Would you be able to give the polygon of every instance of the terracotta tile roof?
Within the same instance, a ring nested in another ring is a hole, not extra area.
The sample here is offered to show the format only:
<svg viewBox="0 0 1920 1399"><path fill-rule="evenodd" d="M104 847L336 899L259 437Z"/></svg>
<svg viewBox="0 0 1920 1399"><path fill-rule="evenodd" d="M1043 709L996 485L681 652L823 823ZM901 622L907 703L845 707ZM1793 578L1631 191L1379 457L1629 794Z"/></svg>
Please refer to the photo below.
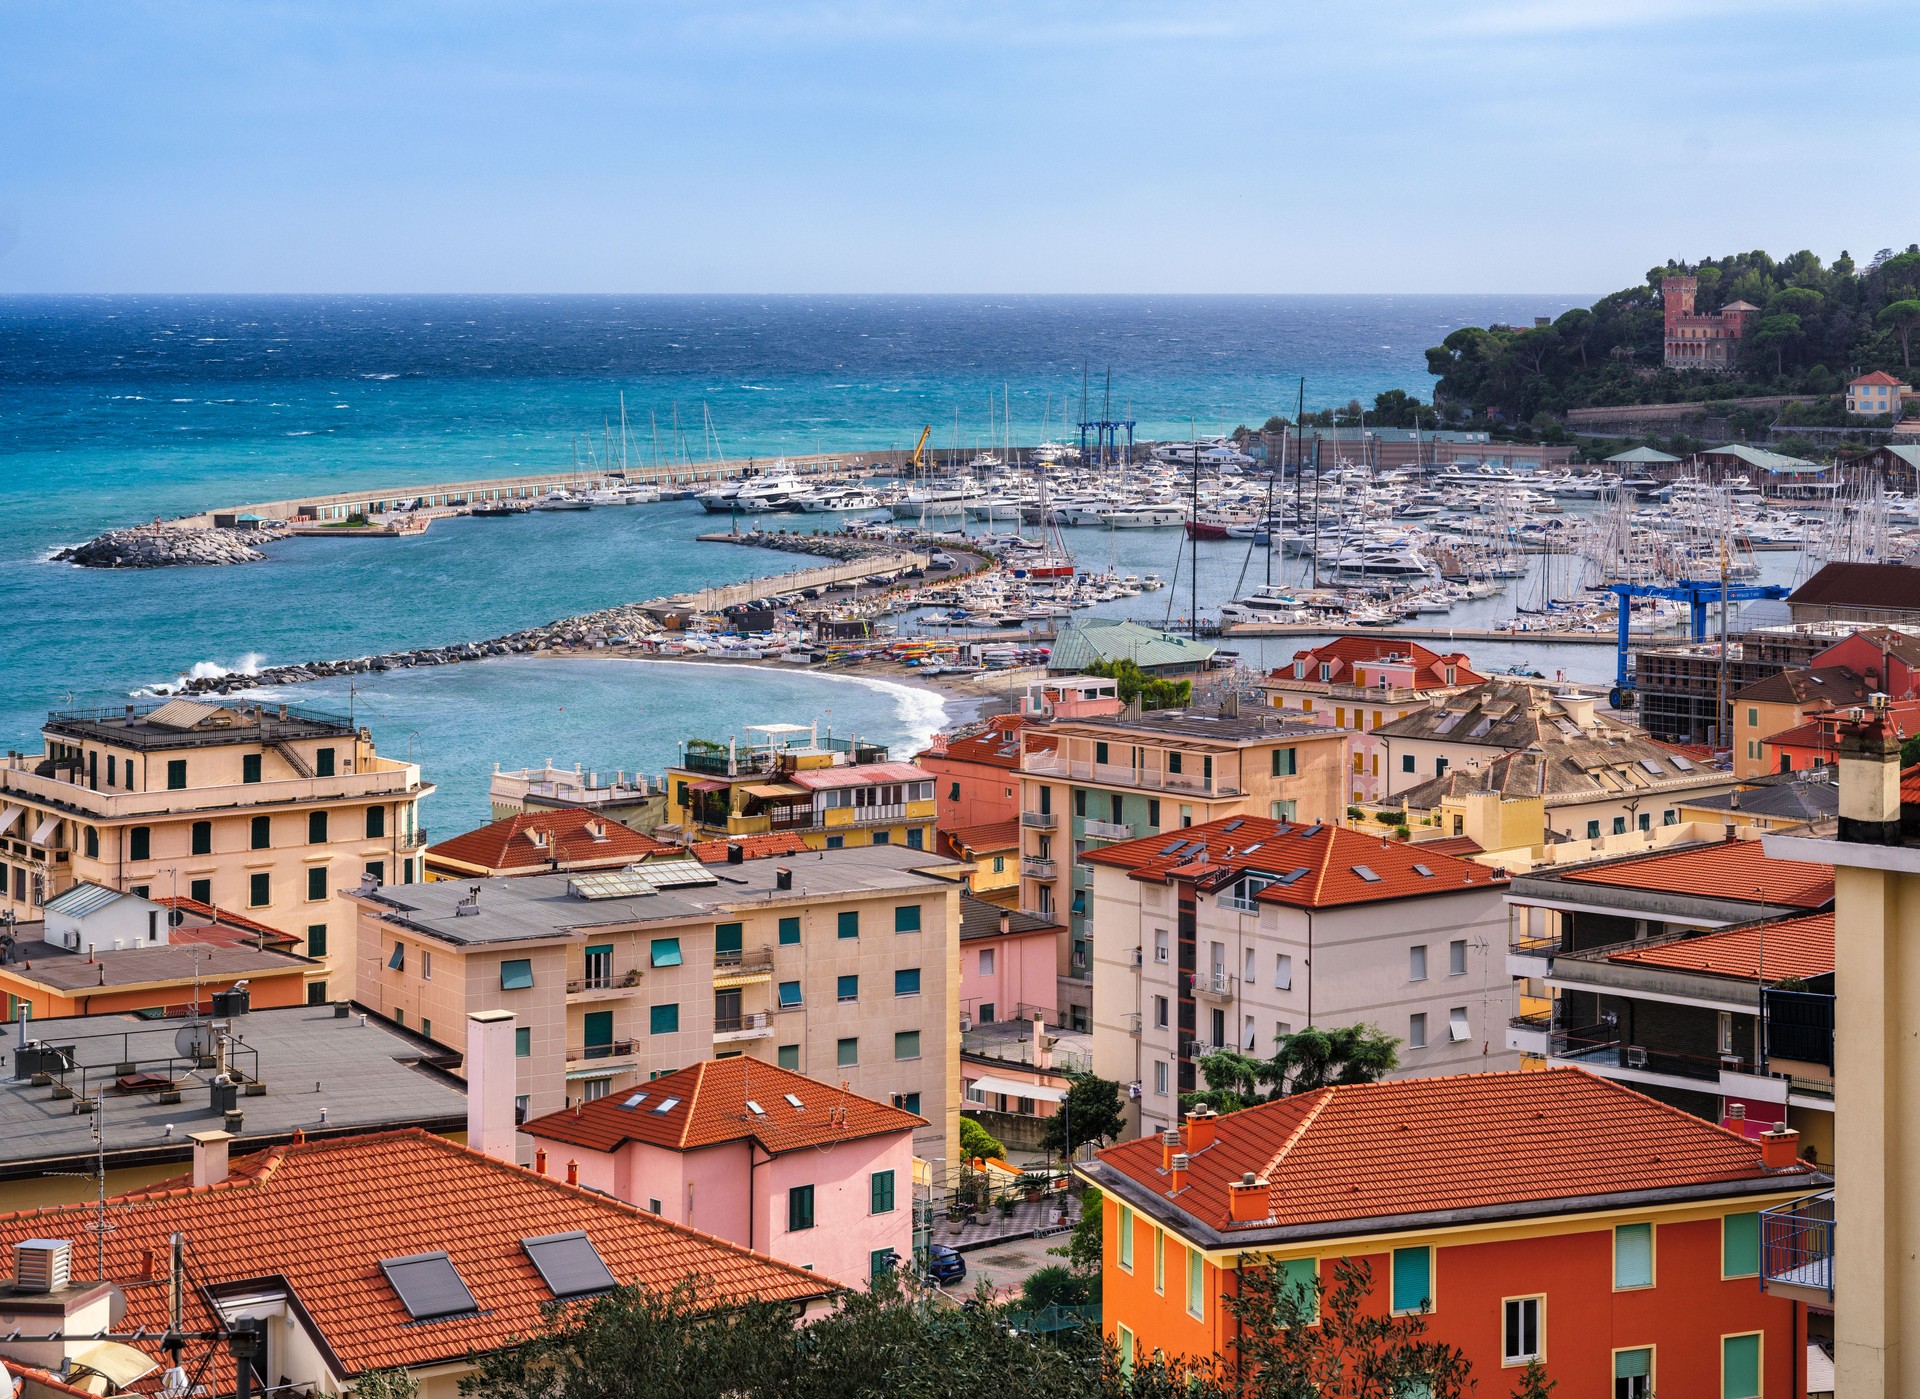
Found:
<svg viewBox="0 0 1920 1399"><path fill-rule="evenodd" d="M937 775L912 763L886 762L826 768L794 772L788 775L788 780L810 790L819 790L880 784L930 782Z"/></svg>
<svg viewBox="0 0 1920 1399"><path fill-rule="evenodd" d="M1081 855L1083 862L1126 869L1134 879L1163 883L1173 880L1194 881L1204 892L1215 892L1250 874L1282 877L1286 881L1269 883L1255 895L1261 901L1300 907L1328 907L1455 892L1470 886L1505 885L1506 878L1485 866L1409 842L1365 836L1342 827L1289 824L1258 817L1239 816L1107 846Z"/></svg>
<svg viewBox="0 0 1920 1399"><path fill-rule="evenodd" d="M1021 754L1020 731L1033 726L1033 720L1021 715L994 716L986 729L965 737L948 740L942 748L937 745L924 751L916 759L931 759L976 764L1011 770L1018 768Z"/></svg>
<svg viewBox="0 0 1920 1399"><path fill-rule="evenodd" d="M1435 840L1420 842L1418 848L1425 851L1448 854L1465 858L1482 853L1483 848L1474 838L1462 835Z"/></svg>
<svg viewBox="0 0 1920 1399"><path fill-rule="evenodd" d="M621 867L671 848L618 822L591 812L570 809L521 812L430 846L427 853L429 860L457 864L496 874L546 871L556 862L563 868Z"/></svg>
<svg viewBox="0 0 1920 1399"><path fill-rule="evenodd" d="M743 858L749 860L805 853L809 847L798 832L777 833L726 837L694 842L690 848L694 858L704 863L725 863L728 857L728 845L741 846ZM668 847L674 853L679 853L677 847Z"/></svg>
<svg viewBox="0 0 1920 1399"><path fill-rule="evenodd" d="M927 1122L920 1116L762 1061L741 1057L707 1060L654 1079L628 1093L612 1095L528 1121L521 1130L533 1136L599 1151L612 1151L631 1140L682 1152L751 1139L772 1155L883 1134L910 1132ZM748 1102L759 1104L765 1112L755 1115ZM802 1103L795 1108L787 1095Z"/></svg>
<svg viewBox="0 0 1920 1399"><path fill-rule="evenodd" d="M1482 684L1487 677L1470 669L1465 653L1440 654L1415 642L1376 635L1345 634L1323 645L1297 651L1291 664L1280 666L1269 672L1268 679L1283 683L1295 679L1294 666L1303 659L1307 664L1307 674L1298 678L1306 682L1352 684L1354 667L1391 661L1412 662L1414 689L1429 689ZM1332 666L1329 682L1321 682L1320 667L1323 662ZM1455 678L1449 683L1445 668L1450 662L1455 668Z"/></svg>
<svg viewBox="0 0 1920 1399"><path fill-rule="evenodd" d="M299 945L300 939L289 933L230 910L218 908L185 896L165 896L154 899L157 903L207 921L200 925L186 924L171 934L174 941L189 941L230 945L253 945L262 937L268 945L289 948Z"/></svg>
<svg viewBox="0 0 1920 1399"><path fill-rule="evenodd" d="M1902 804L1920 804L1920 762L1903 769L1900 776L1900 793Z"/></svg>
<svg viewBox="0 0 1920 1399"><path fill-rule="evenodd" d="M1884 371L1873 371L1854 378L1849 382L1849 386L1885 385L1890 386L1899 385L1903 381Z"/></svg>
<svg viewBox="0 0 1920 1399"><path fill-rule="evenodd" d="M1816 706L1822 708L1864 703L1872 691L1863 677L1846 666L1824 666L1785 670L1744 687L1733 694L1734 703L1773 703Z"/></svg>
<svg viewBox="0 0 1920 1399"><path fill-rule="evenodd" d="M1888 611L1920 607L1920 569L1903 564L1848 562L1827 563L1786 599L1789 606L1825 606L1862 607Z"/></svg>
<svg viewBox="0 0 1920 1399"><path fill-rule="evenodd" d="M1160 1197L1168 1208L1219 1230L1315 1225L1494 1206L1519 1207L1515 1213L1557 1214L1585 1196L1790 1176L1806 1168L1770 1173L1762 1167L1759 1144L1576 1067L1432 1077L1323 1089L1218 1117L1214 1144L1194 1154L1185 1190L1173 1198L1158 1137L1139 1139L1100 1151L1098 1162ZM1267 1182L1267 1219L1235 1225L1230 1217L1229 1186L1247 1171Z"/></svg>
<svg viewBox="0 0 1920 1399"><path fill-rule="evenodd" d="M1567 870L1556 877L1574 882L1814 909L1824 906L1834 898L1834 878L1831 866L1768 857L1762 841L1731 840Z"/></svg>
<svg viewBox="0 0 1920 1399"><path fill-rule="evenodd" d="M166 1258L170 1233L184 1233L190 1276L188 1328L207 1326L203 1287L276 1275L285 1281L348 1375L376 1366L411 1366L461 1359L539 1330L552 1295L520 1244L524 1238L582 1229L619 1282L669 1289L698 1274L705 1295L724 1304L752 1298L806 1299L831 1290L826 1280L602 1195L489 1158L419 1130L289 1144L237 1161L229 1179L198 1190L167 1182L109 1200L105 1274L122 1283L128 1306L122 1330L144 1327L156 1336L168 1324L165 1281L139 1282L145 1257ZM380 1268L380 1260L444 1250L480 1306L476 1313L415 1322ZM90 1203L0 1215L0 1248L34 1236L72 1239L75 1280L94 1277ZM229 1393L231 1364L220 1346L212 1392ZM193 1341L184 1364L193 1373L196 1357ZM140 1345L158 1358L155 1340Z"/></svg>
<svg viewBox="0 0 1920 1399"><path fill-rule="evenodd" d="M1735 926L1699 936L1608 953L1608 961L1663 967L1754 981L1757 976L1770 983L1790 977L1811 978L1835 971L1834 914L1821 914Z"/></svg>
<svg viewBox="0 0 1920 1399"><path fill-rule="evenodd" d="M1019 842L1019 827L1017 817L1005 820L955 828L942 833L954 847L976 854L1000 853L1017 849Z"/></svg>
<svg viewBox="0 0 1920 1399"><path fill-rule="evenodd" d="M1006 935L1019 935L1049 932L1057 934L1065 931L1065 927L1046 917L1011 908L1005 908L964 891L960 895L960 937L963 942L988 937L1002 936L1001 919L1006 919Z"/></svg>

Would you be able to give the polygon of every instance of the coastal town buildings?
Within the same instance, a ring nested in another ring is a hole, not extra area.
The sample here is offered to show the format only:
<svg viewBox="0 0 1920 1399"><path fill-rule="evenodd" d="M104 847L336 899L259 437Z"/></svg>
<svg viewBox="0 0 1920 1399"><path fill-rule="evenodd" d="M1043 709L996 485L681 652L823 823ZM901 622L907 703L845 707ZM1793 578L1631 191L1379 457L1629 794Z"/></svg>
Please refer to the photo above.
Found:
<svg viewBox="0 0 1920 1399"><path fill-rule="evenodd" d="M607 1097L531 1120L522 1127L554 1169L564 1160L569 1178L666 1219L856 1288L913 1258L913 1136L927 1122L918 1115L846 1090L843 1086L741 1056L706 1060L647 1081L621 1097Z"/></svg>
<svg viewBox="0 0 1920 1399"><path fill-rule="evenodd" d="M1116 618L1082 615L1059 629L1049 650L1047 669L1053 675L1078 674L1095 665L1129 661L1151 677L1166 679L1190 678L1208 669L1217 648L1196 638L1156 630L1132 621Z"/></svg>
<svg viewBox="0 0 1920 1399"><path fill-rule="evenodd" d="M632 1091L653 1077L719 1055L747 1055L797 1072L846 1082L850 1089L928 1119L919 1141L922 1156L956 1159L957 1025L960 1016L959 911L964 866L896 844L706 865L689 858L648 861L627 870L424 883L352 894L359 913L357 1001L436 1042L462 1031L467 1015L506 1010L516 1016L515 1093L528 1117Z"/></svg>
<svg viewBox="0 0 1920 1399"><path fill-rule="evenodd" d="M1759 314L1759 308L1742 300L1732 301L1714 313L1695 310L1699 287L1697 276L1677 275L1663 278L1660 288L1664 323L1664 361L1668 368L1693 369L1725 372L1735 367L1739 342L1744 336L1751 320Z"/></svg>
<svg viewBox="0 0 1920 1399"><path fill-rule="evenodd" d="M1913 393L1913 388L1885 371L1876 370L1853 378L1846 387L1846 411L1850 417L1901 417L1905 398Z"/></svg>
<svg viewBox="0 0 1920 1399"><path fill-rule="evenodd" d="M966 892L960 896L960 1006L962 1030L1008 1020L1054 1019L1059 940L1066 930L1057 922L1016 909L1002 907Z"/></svg>
<svg viewBox="0 0 1920 1399"><path fill-rule="evenodd" d="M0 769L0 848L6 884L0 908L23 920L36 918L47 901L79 882L151 897L183 897L203 905L238 911L295 935L312 963L305 994L316 1003L343 992L352 978L351 911L342 891L363 883L405 885L419 879L427 835L417 816L418 803L434 790L415 764L379 756L369 731L342 717L284 706L175 700L105 709L54 712L43 727L45 753L11 756Z"/></svg>
<svg viewBox="0 0 1920 1399"><path fill-rule="evenodd" d="M970 891L978 896L1006 902L1010 906L1017 902L1020 877L1019 851L1020 831L1017 819L1009 818L977 826L967 826L939 832L940 851L971 864L967 880Z"/></svg>
<svg viewBox="0 0 1920 1399"><path fill-rule="evenodd" d="M1909 628L1884 626L1851 627L1799 664L1734 690L1732 703L1735 772L1744 777L1807 766L1809 762L1793 762L1794 753L1788 752L1789 767L1779 767L1780 751L1768 752L1770 741L1821 714L1867 703L1876 693L1905 702L1920 692L1920 639Z"/></svg>
<svg viewBox="0 0 1920 1399"><path fill-rule="evenodd" d="M1398 1040L1401 1074L1444 1074L1508 1067L1518 1062L1504 1040L1514 994L1502 960L1506 934L1505 878L1482 864L1325 824L1290 824L1259 817L1234 817L1088 851L1083 857L1093 872L1093 1072L1130 1086L1129 1121L1146 1133L1176 1124L1180 1094L1206 1087L1198 1061L1218 1048L1270 1058L1279 1038L1300 1029L1371 1023Z"/></svg>
<svg viewBox="0 0 1920 1399"><path fill-rule="evenodd" d="M1791 1130L1748 1140L1577 1069L1447 1076L1324 1088L1221 1116L1197 1109L1177 1128L1107 1148L1076 1172L1103 1193L1103 1328L1126 1364L1153 1355L1233 1356L1240 1326L1226 1299L1240 1290L1236 1272L1254 1260L1279 1270L1284 1283L1333 1285L1340 1261L1364 1262L1370 1271L1364 1314L1422 1315L1426 1339L1459 1348L1483 1393L1511 1391L1530 1360L1564 1393L1586 1395L1796 1395L1804 1392L1804 1320L1795 1301L1761 1289L1763 1213L1831 1183L1799 1158Z"/></svg>
<svg viewBox="0 0 1920 1399"><path fill-rule="evenodd" d="M1785 599L1794 626L1823 623L1852 623L1856 625L1920 626L1920 571L1904 564L1834 561L1824 565Z"/></svg>
<svg viewBox="0 0 1920 1399"><path fill-rule="evenodd" d="M1485 682L1485 677L1471 669L1463 653L1439 654L1420 644L1388 637L1349 635L1296 652L1291 662L1269 672L1259 684L1275 710L1295 711L1313 721L1349 732L1350 801L1371 801L1386 793L1392 773L1382 774L1382 753L1375 731L1438 699Z"/></svg>
<svg viewBox="0 0 1920 1399"><path fill-rule="evenodd" d="M492 816L497 820L525 812L578 810L612 820L643 833L665 821L666 795L643 774L619 771L610 782L602 782L600 772L586 771L577 763L573 769L556 768L550 759L540 768L504 770L496 763L489 782L489 802Z"/></svg>
<svg viewBox="0 0 1920 1399"><path fill-rule="evenodd" d="M668 845L638 832L603 814L583 809L535 809L502 818L429 846L423 854L427 880L479 878L540 873L617 869L658 855L682 853L681 847Z"/></svg>
<svg viewBox="0 0 1920 1399"><path fill-rule="evenodd" d="M1264 711L1242 714L1232 705L1218 713L1192 709L1099 719L1070 719L1022 731L1020 908L1068 927L1059 957L1058 1023L1083 1030L1090 1026L1092 1001L1091 873L1079 860L1091 848L1240 815L1258 815L1280 821L1331 819L1346 805L1345 733Z"/></svg>
<svg viewBox="0 0 1920 1399"><path fill-rule="evenodd" d="M1018 771L1022 750L1021 732L1035 721L1018 714L995 716L978 732L955 738L937 734L929 746L914 757L915 764L934 776L938 828L944 832L1016 819L1019 811Z"/></svg>

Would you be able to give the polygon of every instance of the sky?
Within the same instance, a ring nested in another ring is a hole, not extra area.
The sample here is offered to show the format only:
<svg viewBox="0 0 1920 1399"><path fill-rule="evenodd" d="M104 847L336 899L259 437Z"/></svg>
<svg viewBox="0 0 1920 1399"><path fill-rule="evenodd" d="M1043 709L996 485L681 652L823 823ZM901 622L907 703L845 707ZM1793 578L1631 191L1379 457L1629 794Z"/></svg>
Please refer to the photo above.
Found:
<svg viewBox="0 0 1920 1399"><path fill-rule="evenodd" d="M536 0L5 0L0 6L0 292L1546 292L1628 286L1659 261L1757 248L1865 256L1920 239L1920 208L1905 155L1920 145L1920 107L1909 100L1920 22L1914 0L1346 0L1168 0L739 0L540 3Z"/></svg>

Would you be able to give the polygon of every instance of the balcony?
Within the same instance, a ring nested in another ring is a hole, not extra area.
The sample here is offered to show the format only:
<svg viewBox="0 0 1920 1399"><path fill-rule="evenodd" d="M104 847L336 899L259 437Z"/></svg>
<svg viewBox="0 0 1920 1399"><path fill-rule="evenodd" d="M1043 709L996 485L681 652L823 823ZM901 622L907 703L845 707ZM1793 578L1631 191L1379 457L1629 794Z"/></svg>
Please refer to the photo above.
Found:
<svg viewBox="0 0 1920 1399"><path fill-rule="evenodd" d="M1521 1053L1541 1057L1548 1056L1551 1036L1551 1011L1513 1016L1509 1021L1506 1040L1507 1048Z"/></svg>
<svg viewBox="0 0 1920 1399"><path fill-rule="evenodd" d="M1143 1024L1143 1017L1141 1013L1136 1012L1126 1015L1127 1029L1130 1036L1137 1037L1142 1034Z"/></svg>
<svg viewBox="0 0 1920 1399"><path fill-rule="evenodd" d="M1831 1307L1834 1296L1835 1225L1832 1191L1760 1212L1761 1290L1823 1307Z"/></svg>
<svg viewBox="0 0 1920 1399"><path fill-rule="evenodd" d="M417 766L377 758L366 771L333 776L142 791L97 791L77 783L38 775L24 768L0 767L0 797L36 802L66 813L106 822L186 815L209 815L266 806L334 800L422 796L433 789L421 781Z"/></svg>
<svg viewBox="0 0 1920 1399"><path fill-rule="evenodd" d="M1023 828L1042 831L1053 831L1056 827L1056 816L1050 812L1023 811L1020 816L1020 824Z"/></svg>
<svg viewBox="0 0 1920 1399"><path fill-rule="evenodd" d="M713 981L716 986L735 987L769 981L774 969L774 955L771 948L762 947L734 952L716 952L713 971Z"/></svg>
<svg viewBox="0 0 1920 1399"><path fill-rule="evenodd" d="M1238 978L1219 969L1195 973L1193 980L1193 993L1196 998L1213 1002L1228 1003L1235 999Z"/></svg>
<svg viewBox="0 0 1920 1399"><path fill-rule="evenodd" d="M568 1048L566 1061L570 1065L630 1058L635 1054L635 1043L631 1040L614 1040L606 1042Z"/></svg>
<svg viewBox="0 0 1920 1399"><path fill-rule="evenodd" d="M1506 968L1508 976L1515 978L1543 979L1550 974L1553 958L1559 947L1558 937L1522 938L1510 944L1507 951Z"/></svg>
<svg viewBox="0 0 1920 1399"><path fill-rule="evenodd" d="M1069 760L1053 754L1030 755L1021 770L1028 775L1066 780L1084 781L1098 785L1206 796L1234 796L1240 794L1238 787L1223 780L1147 767L1139 768Z"/></svg>
<svg viewBox="0 0 1920 1399"><path fill-rule="evenodd" d="M1051 880L1057 877L1058 871L1057 864L1053 859L1032 858L1023 858L1021 867L1023 872L1033 878L1043 880Z"/></svg>
<svg viewBox="0 0 1920 1399"><path fill-rule="evenodd" d="M1087 838L1111 841L1126 841L1134 838L1134 830L1130 824L1110 822L1088 819L1083 822L1083 833Z"/></svg>
<svg viewBox="0 0 1920 1399"><path fill-rule="evenodd" d="M1217 906L1223 909L1243 914L1258 914L1260 905L1253 899L1225 893L1217 896L1215 901Z"/></svg>
<svg viewBox="0 0 1920 1399"><path fill-rule="evenodd" d="M715 1018L713 1039L716 1044L748 1041L769 1038L774 1033L768 1012L754 1012L737 1016L720 1016Z"/></svg>
<svg viewBox="0 0 1920 1399"><path fill-rule="evenodd" d="M600 1001L621 999L640 983L641 975L637 969L617 976L611 973L585 976L568 980L566 984L566 995L570 1001Z"/></svg>

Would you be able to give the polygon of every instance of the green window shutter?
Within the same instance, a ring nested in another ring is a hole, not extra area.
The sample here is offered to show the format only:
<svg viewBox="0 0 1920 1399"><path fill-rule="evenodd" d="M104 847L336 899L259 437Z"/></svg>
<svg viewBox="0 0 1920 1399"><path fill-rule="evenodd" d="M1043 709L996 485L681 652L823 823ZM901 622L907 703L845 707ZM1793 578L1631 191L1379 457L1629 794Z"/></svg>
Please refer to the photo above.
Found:
<svg viewBox="0 0 1920 1399"><path fill-rule="evenodd" d="M1095 763L1103 765L1109 764L1109 745L1105 742L1095 742Z"/></svg>
<svg viewBox="0 0 1920 1399"><path fill-rule="evenodd" d="M90 826L83 828L83 845L84 853L87 858L99 858L99 834L97 828Z"/></svg>
<svg viewBox="0 0 1920 1399"><path fill-rule="evenodd" d="M1117 1249L1119 1266L1130 1271L1134 1261L1134 1214L1130 1207L1122 1205L1117 1210L1117 1228L1118 1232Z"/></svg>
<svg viewBox="0 0 1920 1399"><path fill-rule="evenodd" d="M840 911L837 917L837 936L842 939L857 938L859 934L859 914L857 910Z"/></svg>
<svg viewBox="0 0 1920 1399"><path fill-rule="evenodd" d="M870 1213L879 1214L892 1212L895 1208L895 1176L892 1170L874 1172L870 1178Z"/></svg>
<svg viewBox="0 0 1920 1399"><path fill-rule="evenodd" d="M1432 1297L1431 1272L1431 1250L1426 1247L1394 1249L1392 1256L1392 1310L1396 1312L1416 1312L1424 1309Z"/></svg>
<svg viewBox="0 0 1920 1399"><path fill-rule="evenodd" d="M531 1029L526 1027L520 1027L515 1029L515 1057L531 1057Z"/></svg>
<svg viewBox="0 0 1920 1399"><path fill-rule="evenodd" d="M664 1034L677 1033L679 1029L679 1003L655 1004L650 1007L649 1029L651 1034Z"/></svg>
<svg viewBox="0 0 1920 1399"><path fill-rule="evenodd" d="M326 811L321 810L308 813L308 843L313 844L327 843L328 838L328 820Z"/></svg>
<svg viewBox="0 0 1920 1399"><path fill-rule="evenodd" d="M653 939L650 946L650 963L654 968L678 966L683 964L679 938L674 937Z"/></svg>
<svg viewBox="0 0 1920 1399"><path fill-rule="evenodd" d="M316 752L316 761L315 768L317 777L329 777L335 775L335 750L330 747L321 747Z"/></svg>
<svg viewBox="0 0 1920 1399"><path fill-rule="evenodd" d="M897 906L894 911L895 933L917 932L921 930L921 907L917 904Z"/></svg>
<svg viewBox="0 0 1920 1399"><path fill-rule="evenodd" d="M1309 1258L1287 1260L1281 1264L1282 1277L1289 1297L1299 1300L1299 1316L1303 1319L1317 1318L1319 1293L1317 1260Z"/></svg>
<svg viewBox="0 0 1920 1399"><path fill-rule="evenodd" d="M309 867L307 895L308 901L319 901L327 898L327 871L325 866Z"/></svg>
<svg viewBox="0 0 1920 1399"><path fill-rule="evenodd" d="M858 1066L858 1037L838 1039L837 1046L837 1065L841 1067Z"/></svg>
<svg viewBox="0 0 1920 1399"><path fill-rule="evenodd" d="M921 994L921 972L919 968L896 969L894 976L895 996L909 996Z"/></svg>
<svg viewBox="0 0 1920 1399"><path fill-rule="evenodd" d="M530 959L508 959L501 962L501 986L503 990L531 989L535 983Z"/></svg>
<svg viewBox="0 0 1920 1399"><path fill-rule="evenodd" d="M365 824L367 838L379 838L385 836L385 808L381 806L371 806L366 809Z"/></svg>
<svg viewBox="0 0 1920 1399"><path fill-rule="evenodd" d="M814 1187L810 1185L789 1188L788 1231L794 1232L814 1227Z"/></svg>
<svg viewBox="0 0 1920 1399"><path fill-rule="evenodd" d="M271 818L266 816L255 816L250 822L250 843L252 849L264 849L271 848Z"/></svg>
<svg viewBox="0 0 1920 1399"><path fill-rule="evenodd" d="M308 925L306 941L306 955L312 958L318 959L327 957L328 927L325 923Z"/></svg>
<svg viewBox="0 0 1920 1399"><path fill-rule="evenodd" d="M184 759L168 760L167 769L167 786L169 790L178 790L185 789L187 785L187 765Z"/></svg>
<svg viewBox="0 0 1920 1399"><path fill-rule="evenodd" d="M260 754L243 755L243 782L248 784L259 783L262 779L262 759Z"/></svg>
<svg viewBox="0 0 1920 1399"><path fill-rule="evenodd" d="M1723 1216L1723 1248L1722 1275L1729 1278L1736 1277L1757 1276L1760 1271L1759 1213L1750 1212Z"/></svg>
<svg viewBox="0 0 1920 1399"><path fill-rule="evenodd" d="M212 841L212 823L208 821L192 822L191 833L191 853L195 855L206 855L211 853Z"/></svg>
<svg viewBox="0 0 1920 1399"><path fill-rule="evenodd" d="M1187 1275L1187 1311L1197 1318L1204 1318L1204 1258L1198 1250L1188 1249L1186 1253Z"/></svg>
<svg viewBox="0 0 1920 1399"><path fill-rule="evenodd" d="M780 945L796 945L800 943L800 919L796 916L780 918L778 928L778 940Z"/></svg>
<svg viewBox="0 0 1920 1399"><path fill-rule="evenodd" d="M859 994L859 979L857 974L840 975L837 979L837 999L842 1002L857 1001Z"/></svg>
<svg viewBox="0 0 1920 1399"><path fill-rule="evenodd" d="M716 927L715 942L716 954L741 954L743 945L743 925L739 922L721 924Z"/></svg>
<svg viewBox="0 0 1920 1399"><path fill-rule="evenodd" d="M790 1008L803 1004L802 987L800 981L782 981L778 987L778 1003L781 1008Z"/></svg>
<svg viewBox="0 0 1920 1399"><path fill-rule="evenodd" d="M1761 1393L1760 1369L1761 1339L1757 1333L1722 1338L1722 1399L1758 1399Z"/></svg>
<svg viewBox="0 0 1920 1399"><path fill-rule="evenodd" d="M1651 1377L1653 1354L1651 1347L1616 1351L1614 1355L1614 1374L1616 1379Z"/></svg>
<svg viewBox="0 0 1920 1399"><path fill-rule="evenodd" d="M211 906L212 902L211 880L206 878L191 880L189 887L189 897L196 902Z"/></svg>
<svg viewBox="0 0 1920 1399"><path fill-rule="evenodd" d="M1618 1226L1615 1231L1615 1268L1614 1285L1616 1289L1647 1287L1653 1285L1653 1240L1651 1223Z"/></svg>
<svg viewBox="0 0 1920 1399"><path fill-rule="evenodd" d="M250 906L261 907L270 904L270 875L266 873L258 873L250 876Z"/></svg>
<svg viewBox="0 0 1920 1399"><path fill-rule="evenodd" d="M920 1046L921 1036L919 1031L896 1032L894 1039L894 1051L896 1060L914 1060L920 1057L921 1050Z"/></svg>
<svg viewBox="0 0 1920 1399"><path fill-rule="evenodd" d="M783 1069L795 1072L800 1072L800 1046L796 1044L785 1044L777 1047L777 1066Z"/></svg>
<svg viewBox="0 0 1920 1399"><path fill-rule="evenodd" d="M128 834L128 859L135 861L144 861L150 859L150 828L143 826L131 827Z"/></svg>

